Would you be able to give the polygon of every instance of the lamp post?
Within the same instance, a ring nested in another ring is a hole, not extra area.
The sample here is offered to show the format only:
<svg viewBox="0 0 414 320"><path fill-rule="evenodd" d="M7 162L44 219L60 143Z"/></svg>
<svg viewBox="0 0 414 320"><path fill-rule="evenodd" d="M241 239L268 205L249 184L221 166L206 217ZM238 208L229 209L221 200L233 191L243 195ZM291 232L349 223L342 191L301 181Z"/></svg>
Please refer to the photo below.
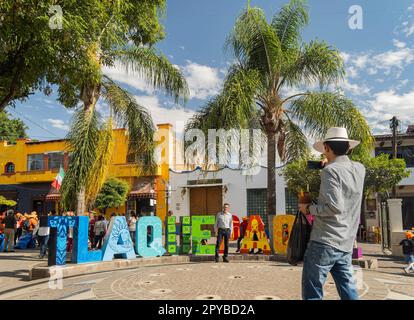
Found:
<svg viewBox="0 0 414 320"><path fill-rule="evenodd" d="M393 159L396 159L397 157L398 152L397 138L397 131L400 124L400 121L394 116L390 121L390 127L392 131L392 155ZM392 197L395 198L396 198L396 185L394 185L392 189Z"/></svg>

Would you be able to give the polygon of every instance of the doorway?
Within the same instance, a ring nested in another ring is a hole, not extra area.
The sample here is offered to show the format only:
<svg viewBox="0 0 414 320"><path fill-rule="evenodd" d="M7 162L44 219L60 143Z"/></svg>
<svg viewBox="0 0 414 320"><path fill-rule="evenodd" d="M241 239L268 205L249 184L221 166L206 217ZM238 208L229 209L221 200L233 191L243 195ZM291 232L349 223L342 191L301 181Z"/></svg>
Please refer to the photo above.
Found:
<svg viewBox="0 0 414 320"><path fill-rule="evenodd" d="M44 213L44 201L42 200L33 200L33 204L32 205L33 211L35 211L37 212L39 216Z"/></svg>
<svg viewBox="0 0 414 320"><path fill-rule="evenodd" d="M222 190L222 186L215 186L213 187L195 187L190 189L190 215L215 215L222 210L223 201ZM204 230L209 230L214 234L214 226L213 225L209 226L205 226Z"/></svg>

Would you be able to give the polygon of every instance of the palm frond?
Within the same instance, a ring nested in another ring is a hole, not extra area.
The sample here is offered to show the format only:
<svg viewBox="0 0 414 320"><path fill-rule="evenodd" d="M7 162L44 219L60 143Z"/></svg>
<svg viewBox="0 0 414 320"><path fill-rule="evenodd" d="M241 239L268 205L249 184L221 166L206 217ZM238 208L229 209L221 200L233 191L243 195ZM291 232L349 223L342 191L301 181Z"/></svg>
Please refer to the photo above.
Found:
<svg viewBox="0 0 414 320"><path fill-rule="evenodd" d="M326 92L309 93L299 98L291 103L290 110L294 118L302 123L305 130L316 137L323 137L330 127L343 127L347 128L350 138L362 141L360 145L354 152L369 152L373 146L373 139L370 128L364 117L351 100L338 93Z"/></svg>
<svg viewBox="0 0 414 320"><path fill-rule="evenodd" d="M70 154L70 160L69 167L64 177L60 191L61 195L61 202L64 208L68 209L75 207L77 195L81 188L87 185L90 171L93 166L97 156L97 152L96 147L99 141L100 134L99 129L100 118L95 108L85 109L81 108L74 115L70 130L67 136L68 142L68 151Z"/></svg>
<svg viewBox="0 0 414 320"><path fill-rule="evenodd" d="M162 55L157 53L154 48L146 47L137 47L133 46L118 50L114 53L127 71L133 70L141 76L151 85L155 88L165 91L168 95L173 97L178 104L180 97L184 102L188 99L189 91L185 78L179 69L170 63L168 59Z"/></svg>
<svg viewBox="0 0 414 320"><path fill-rule="evenodd" d="M155 144L154 139L155 127L153 123L152 118L148 110L144 107L137 103L136 99L132 95L122 88L109 78L105 76L103 84L104 89L102 95L108 103L114 114L114 117L119 124L128 130L129 140L129 151L136 154L137 156L146 155L149 161L148 166L149 172L153 171L155 163L154 154Z"/></svg>
<svg viewBox="0 0 414 320"><path fill-rule="evenodd" d="M85 191L85 200L87 206L93 205L93 204L103 185L107 177L111 159L113 154L114 143L113 128L113 121L110 117L102 127L99 133L99 139L98 143L96 147L96 159L90 171L87 185Z"/></svg>
<svg viewBox="0 0 414 320"><path fill-rule="evenodd" d="M301 128L296 124L288 117L284 121L283 131L281 136L283 139L283 148L280 149L278 145L279 155L282 161L289 163L295 161L306 158L309 154L310 150L309 151L308 139Z"/></svg>
<svg viewBox="0 0 414 320"><path fill-rule="evenodd" d="M208 129L224 129L228 131L227 134L229 140L234 139L241 141L241 138L239 129L260 129L259 113L255 105L255 94L261 90L261 83L258 76L258 72L253 70L247 71L238 65L234 65L229 71L221 94L208 101L206 105L197 113L192 117L186 125L185 131L187 132L192 129L199 129L203 131L206 137L208 137ZM216 144L210 144L206 140L206 148L209 154L216 154L219 148ZM251 152L256 151L255 147L260 147L260 144L256 144L249 148ZM232 150L228 148L227 151L230 157ZM241 157L246 158L246 151ZM207 164L209 159L206 153ZM216 151L211 149L216 147ZM191 142L186 144L187 147Z"/></svg>
<svg viewBox="0 0 414 320"><path fill-rule="evenodd" d="M273 79L277 68L283 58L279 40L272 27L267 23L265 14L260 8L249 8L241 14L237 20L234 28L227 39L225 47L232 50L233 53L243 67L260 71L263 75L262 80L266 80L269 84Z"/></svg>
<svg viewBox="0 0 414 320"><path fill-rule="evenodd" d="M283 50L284 51L288 49L298 47L301 41L301 32L304 27L309 23L309 17L308 10L306 6L306 1L300 0L291 0L288 5L283 6L279 13L274 16L271 24L275 31L277 35Z"/></svg>
<svg viewBox="0 0 414 320"><path fill-rule="evenodd" d="M321 86L332 83L342 78L345 74L343 60L338 50L321 41L312 41L308 44L304 44L296 56L287 67L283 70L283 78L281 85L285 84L289 86L303 85L309 85L318 81Z"/></svg>

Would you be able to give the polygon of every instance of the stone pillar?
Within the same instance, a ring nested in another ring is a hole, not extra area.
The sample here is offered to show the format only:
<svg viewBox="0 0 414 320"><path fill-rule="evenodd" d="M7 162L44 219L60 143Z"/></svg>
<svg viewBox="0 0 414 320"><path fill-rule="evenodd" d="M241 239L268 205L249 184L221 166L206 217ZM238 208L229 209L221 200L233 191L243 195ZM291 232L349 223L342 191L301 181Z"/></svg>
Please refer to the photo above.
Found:
<svg viewBox="0 0 414 320"><path fill-rule="evenodd" d="M389 217L390 232L391 250L393 255L398 256L402 256L402 250L400 245L399 247L399 243L404 237L404 233L402 219L402 199L388 199Z"/></svg>
<svg viewBox="0 0 414 320"><path fill-rule="evenodd" d="M402 199L388 199L387 202L388 202L389 212L390 229L391 233L394 232L399 232L403 230L402 215Z"/></svg>

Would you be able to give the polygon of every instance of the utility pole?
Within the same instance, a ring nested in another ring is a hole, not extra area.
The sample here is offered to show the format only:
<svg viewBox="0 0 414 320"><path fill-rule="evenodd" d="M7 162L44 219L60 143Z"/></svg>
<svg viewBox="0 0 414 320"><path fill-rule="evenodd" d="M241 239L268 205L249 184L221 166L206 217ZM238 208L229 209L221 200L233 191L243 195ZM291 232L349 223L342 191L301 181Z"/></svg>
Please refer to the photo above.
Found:
<svg viewBox="0 0 414 320"><path fill-rule="evenodd" d="M399 126L400 122L396 117L395 115L390 121L390 127L392 130L392 155L393 159L396 159L397 157L398 152L397 151L397 130ZM392 191L392 197L395 198L396 198L396 185L394 185Z"/></svg>

